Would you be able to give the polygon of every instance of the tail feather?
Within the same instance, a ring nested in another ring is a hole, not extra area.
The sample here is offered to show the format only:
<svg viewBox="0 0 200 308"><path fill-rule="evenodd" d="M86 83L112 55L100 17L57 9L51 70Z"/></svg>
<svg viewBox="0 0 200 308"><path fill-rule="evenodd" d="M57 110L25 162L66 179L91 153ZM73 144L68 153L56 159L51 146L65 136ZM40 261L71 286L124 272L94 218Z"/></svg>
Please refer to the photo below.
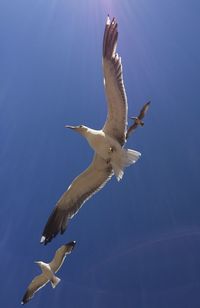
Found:
<svg viewBox="0 0 200 308"><path fill-rule="evenodd" d="M57 284L62 280L56 276L54 276L51 281L52 288L54 288L58 285Z"/></svg>
<svg viewBox="0 0 200 308"><path fill-rule="evenodd" d="M134 163L140 158L141 154L140 152L134 150L128 149L124 151L123 162L125 167L126 167Z"/></svg>
<svg viewBox="0 0 200 308"><path fill-rule="evenodd" d="M113 162L112 161L112 165L114 173L118 181L119 181L123 178L124 172L122 168L123 167L120 167L117 163Z"/></svg>
<svg viewBox="0 0 200 308"><path fill-rule="evenodd" d="M122 149L122 152L121 152L119 157L112 161L112 164L113 170L118 181L119 181L122 179L124 172L124 168L129 166L134 163L140 158L141 154L140 152L134 150L128 149Z"/></svg>

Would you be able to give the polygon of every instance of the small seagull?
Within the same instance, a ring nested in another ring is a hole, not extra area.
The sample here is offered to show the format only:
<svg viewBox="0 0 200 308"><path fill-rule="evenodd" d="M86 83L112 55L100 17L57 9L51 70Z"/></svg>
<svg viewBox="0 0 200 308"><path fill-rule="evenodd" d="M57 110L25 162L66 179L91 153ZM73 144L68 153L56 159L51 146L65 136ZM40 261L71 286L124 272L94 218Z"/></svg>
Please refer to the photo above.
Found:
<svg viewBox="0 0 200 308"><path fill-rule="evenodd" d="M89 144L94 151L94 155L93 160L89 167L75 179L58 201L45 226L40 242L46 244L49 242L59 233L63 234L66 229L68 221L76 214L83 204L87 200L98 191L103 188L105 184L109 181L114 174L118 181L122 179L124 172L124 168L136 162L142 154L137 151L129 149L125 149L124 145L126 141L127 119L128 104L123 79L121 58L116 51L118 35L118 26L114 17L111 21L108 15L105 27L103 42L103 61L104 83L108 107L108 112L106 122L101 130L95 130L83 125L75 126L71 126L67 125L66 127L79 133L86 138Z"/></svg>
<svg viewBox="0 0 200 308"><path fill-rule="evenodd" d="M142 126L144 125L144 122L142 120L144 117L149 108L150 102L150 101L146 103L141 110L139 116L137 117L130 117L130 118L135 120L133 124L127 129L126 138L127 140L129 136L129 135L135 131L135 130L139 125Z"/></svg>
<svg viewBox="0 0 200 308"><path fill-rule="evenodd" d="M57 250L53 259L50 263L46 263L41 261L35 261L36 264L41 268L42 272L43 273L39 275L34 278L28 287L26 292L22 300L21 304L26 304L34 295L37 291L43 287L50 281L53 288L55 288L60 281L61 279L55 276L55 273L59 270L63 263L67 254L70 254L74 247L76 243L77 242L73 241L63 245Z"/></svg>

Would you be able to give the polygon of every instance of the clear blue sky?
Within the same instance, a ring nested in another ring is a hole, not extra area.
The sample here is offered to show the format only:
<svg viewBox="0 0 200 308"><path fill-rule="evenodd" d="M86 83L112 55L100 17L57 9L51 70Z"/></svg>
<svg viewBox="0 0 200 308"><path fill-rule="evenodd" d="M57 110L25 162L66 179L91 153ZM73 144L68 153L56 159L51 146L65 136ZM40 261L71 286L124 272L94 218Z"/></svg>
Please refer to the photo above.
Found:
<svg viewBox="0 0 200 308"><path fill-rule="evenodd" d="M200 109L200 48L199 37L200 21L199 16L200 4L198 0L171 0L165 1L151 0L1 0L0 5L0 197L0 307L19 308L21 299L29 282L40 272L34 260L50 261L58 247L71 240L76 240L78 244L57 275L63 280L54 291L49 285L38 293L28 305L35 308L49 307L90 308L200 308L200 191L199 187L200 153L199 123ZM93 154L86 141L79 135L63 128L65 124L83 124L100 129L106 117L106 106L102 78L101 56L103 31L107 13L117 18L119 25L119 38L118 51L122 57L125 83L129 105L129 115L136 115L147 99L153 101L145 121L145 128L139 128L126 145L141 152L143 156L135 165L127 169L123 181L118 184L114 177L104 189L87 202L70 223L67 232L45 247L39 244L41 233L48 217L57 200L75 177L89 165Z"/></svg>

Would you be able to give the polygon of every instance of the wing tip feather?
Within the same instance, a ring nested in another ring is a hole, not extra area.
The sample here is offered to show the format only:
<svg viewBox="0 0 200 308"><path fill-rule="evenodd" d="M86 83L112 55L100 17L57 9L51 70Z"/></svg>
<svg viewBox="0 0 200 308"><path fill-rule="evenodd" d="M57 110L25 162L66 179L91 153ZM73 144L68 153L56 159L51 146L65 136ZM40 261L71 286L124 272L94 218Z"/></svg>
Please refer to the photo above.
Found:
<svg viewBox="0 0 200 308"><path fill-rule="evenodd" d="M23 297L21 303L21 305L23 305L27 303L27 301L28 303L31 298L32 297L29 297L27 290Z"/></svg>
<svg viewBox="0 0 200 308"><path fill-rule="evenodd" d="M112 58L115 53L118 36L118 31L117 29L118 25L114 16L112 20L111 20L109 15L107 15L106 24L104 32L103 45L103 57L108 59L112 59Z"/></svg>
<svg viewBox="0 0 200 308"><path fill-rule="evenodd" d="M40 243L45 245L49 243L58 233L63 234L65 231L67 227L67 219L68 217L67 212L57 207L55 207L50 216L46 224L41 238Z"/></svg>
<svg viewBox="0 0 200 308"><path fill-rule="evenodd" d="M110 25L110 18L109 14L107 14L106 23L106 25Z"/></svg>

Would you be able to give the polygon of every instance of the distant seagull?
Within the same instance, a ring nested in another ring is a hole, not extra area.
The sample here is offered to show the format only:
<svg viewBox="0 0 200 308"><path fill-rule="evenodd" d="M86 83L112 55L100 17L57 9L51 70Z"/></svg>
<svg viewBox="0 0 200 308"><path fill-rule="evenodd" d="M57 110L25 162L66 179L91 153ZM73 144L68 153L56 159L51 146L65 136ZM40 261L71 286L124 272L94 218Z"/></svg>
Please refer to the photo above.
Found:
<svg viewBox="0 0 200 308"><path fill-rule="evenodd" d="M146 103L141 110L139 116L137 117L132 117L130 118L135 120L133 124L127 129L126 138L127 140L129 136L129 134L134 132L134 131L139 125L142 126L144 125L144 122L142 120L144 117L149 108L150 102L150 101Z"/></svg>
<svg viewBox="0 0 200 308"><path fill-rule="evenodd" d="M63 234L67 226L67 222L76 214L85 201L102 188L112 176L114 173L118 181L122 179L124 172L124 168L136 162L141 154L133 150L123 148L126 139L127 119L127 111L128 107L126 94L123 81L121 59L116 52L116 48L118 35L117 24L114 17L111 21L108 15L106 23L103 41L103 60L104 82L108 105L108 113L106 122L101 130L95 130L82 125L78 126L65 126L74 130L84 136L95 152L93 160L90 166L74 180L65 193L61 196L48 220L43 232L41 239L41 243L48 244L59 232Z"/></svg>
<svg viewBox="0 0 200 308"><path fill-rule="evenodd" d="M54 272L55 273L59 270L63 263L67 254L70 254L74 247L76 243L77 242L73 241L64 245L63 245L57 250L53 259L50 263L45 263L41 261L37 261L34 263L38 264L42 271L42 274L39 275L34 278L28 287L28 288L22 300L21 304L24 304L28 302L34 295L37 291L43 287L50 281L53 288L55 288L60 281L61 279L55 276Z"/></svg>

